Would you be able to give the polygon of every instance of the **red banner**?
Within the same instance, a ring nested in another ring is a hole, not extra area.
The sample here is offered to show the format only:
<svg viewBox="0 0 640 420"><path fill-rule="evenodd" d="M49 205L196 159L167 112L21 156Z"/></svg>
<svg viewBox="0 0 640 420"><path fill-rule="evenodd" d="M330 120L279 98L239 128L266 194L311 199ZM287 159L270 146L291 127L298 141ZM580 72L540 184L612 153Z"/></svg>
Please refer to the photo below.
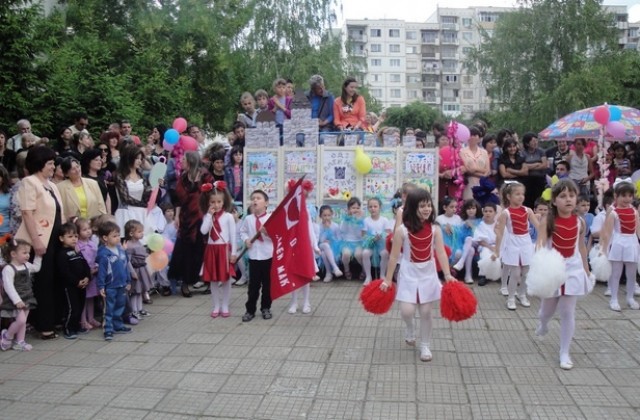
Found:
<svg viewBox="0 0 640 420"><path fill-rule="evenodd" d="M315 274L314 255L310 237L309 217L307 212L304 193L301 185L303 178L301 178L273 212L264 226L273 243L273 252L271 272L271 298L274 300L299 288L310 282Z"/></svg>

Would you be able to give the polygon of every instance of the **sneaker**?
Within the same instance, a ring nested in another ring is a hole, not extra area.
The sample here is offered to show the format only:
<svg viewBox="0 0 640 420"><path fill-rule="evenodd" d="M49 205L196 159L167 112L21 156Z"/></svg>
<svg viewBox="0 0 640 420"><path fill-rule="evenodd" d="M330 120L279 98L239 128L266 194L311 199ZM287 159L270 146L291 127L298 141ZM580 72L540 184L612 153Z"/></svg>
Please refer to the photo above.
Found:
<svg viewBox="0 0 640 420"><path fill-rule="evenodd" d="M63 334L64 338L70 340L74 340L78 338L78 334L72 331L68 331Z"/></svg>
<svg viewBox="0 0 640 420"><path fill-rule="evenodd" d="M487 284L487 280L485 276L480 276L478 282L478 286L482 287L486 285Z"/></svg>
<svg viewBox="0 0 640 420"><path fill-rule="evenodd" d="M90 329L81 327L81 328L78 329L77 334L80 335L85 335L89 333L90 331Z"/></svg>
<svg viewBox="0 0 640 420"><path fill-rule="evenodd" d="M422 345L421 343L420 356L420 360L424 362L428 362L432 360L432 354L428 346L428 345L423 343Z"/></svg>
<svg viewBox="0 0 640 420"><path fill-rule="evenodd" d="M333 277L331 273L327 273L324 278L323 281L323 282L327 283L332 281L333 279Z"/></svg>
<svg viewBox="0 0 640 420"><path fill-rule="evenodd" d="M305 314L309 314L311 312L311 308L310 304L306 304L303 306L302 313Z"/></svg>
<svg viewBox="0 0 640 420"><path fill-rule="evenodd" d="M288 312L290 314L295 314L297 311L297 306L296 304L292 304L288 309L287 313ZM263 310L263 314L264 316L264 312Z"/></svg>
<svg viewBox="0 0 640 420"><path fill-rule="evenodd" d="M145 310L142 310L138 312L138 316L139 315L143 317L146 317L150 315L150 313L149 312Z"/></svg>
<svg viewBox="0 0 640 420"><path fill-rule="evenodd" d="M271 309L265 309L261 311L262 313L263 319L267 320L272 318L272 314L270 310Z"/></svg>
<svg viewBox="0 0 640 420"><path fill-rule="evenodd" d="M198 289L203 287L205 284L204 282L200 281L196 282L193 286L193 288L194 288Z"/></svg>
<svg viewBox="0 0 640 420"><path fill-rule="evenodd" d="M627 302L628 307L633 310L637 310L640 309L640 304L636 301L633 299L628 299Z"/></svg>
<svg viewBox="0 0 640 420"><path fill-rule="evenodd" d="M343 272L339 269L337 267L333 272L333 276L336 276L334 277L338 278L343 276Z"/></svg>
<svg viewBox="0 0 640 420"><path fill-rule="evenodd" d="M247 312L243 315L242 320L244 322L248 322L254 319L255 318L255 314L252 314Z"/></svg>
<svg viewBox="0 0 640 420"><path fill-rule="evenodd" d="M508 296L508 289L505 287L501 287L500 289L500 293L504 296Z"/></svg>
<svg viewBox="0 0 640 420"><path fill-rule="evenodd" d="M610 287L607 287L606 291L604 292L604 296L610 297L611 295L611 291Z"/></svg>
<svg viewBox="0 0 640 420"><path fill-rule="evenodd" d="M247 279L244 277L242 277L233 284L236 286L242 286L246 284L247 283Z"/></svg>
<svg viewBox="0 0 640 420"><path fill-rule="evenodd" d="M20 351L31 351L33 347L32 345L27 343L23 340L23 341L13 343L13 350Z"/></svg>
<svg viewBox="0 0 640 420"><path fill-rule="evenodd" d="M517 294L516 297L519 302L521 306L526 307L530 307L531 305L529 301L528 300L527 296L523 294L524 295Z"/></svg>
<svg viewBox="0 0 640 420"><path fill-rule="evenodd" d="M140 313L136 312L132 312L130 315L130 319L131 318L138 320L138 321L142 319L142 315Z"/></svg>
<svg viewBox="0 0 640 420"><path fill-rule="evenodd" d="M613 300L611 302L610 300L610 305L609 305L611 310L613 311L620 312L621 310L621 308L618 302Z"/></svg>
<svg viewBox="0 0 640 420"><path fill-rule="evenodd" d="M132 330L130 327L122 326L120 329L114 330L114 333L117 334L127 334L132 332Z"/></svg>
<svg viewBox="0 0 640 420"><path fill-rule="evenodd" d="M507 300L506 305L509 310L516 310L516 306L515 297L509 297Z"/></svg>
<svg viewBox="0 0 640 420"><path fill-rule="evenodd" d="M464 282L467 284L473 284L474 282L472 278L465 278Z"/></svg>
<svg viewBox="0 0 640 420"><path fill-rule="evenodd" d="M4 328L0 334L0 349L3 351L9 350L12 346L12 340L7 337L7 335L8 331Z"/></svg>
<svg viewBox="0 0 640 420"><path fill-rule="evenodd" d="M139 320L135 317L132 315L131 315L128 317L123 318L123 322L130 325L137 325L139 324Z"/></svg>
<svg viewBox="0 0 640 420"><path fill-rule="evenodd" d="M105 332L107 333L104 333L104 340L107 341L112 341L113 339L113 333L109 332Z"/></svg>

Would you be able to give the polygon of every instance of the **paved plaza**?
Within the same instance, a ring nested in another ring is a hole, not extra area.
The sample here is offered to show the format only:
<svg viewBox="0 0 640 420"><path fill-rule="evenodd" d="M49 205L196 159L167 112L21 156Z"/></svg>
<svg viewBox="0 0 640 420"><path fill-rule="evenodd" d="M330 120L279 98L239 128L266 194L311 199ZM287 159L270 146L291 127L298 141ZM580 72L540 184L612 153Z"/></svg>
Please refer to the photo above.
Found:
<svg viewBox="0 0 640 420"><path fill-rule="evenodd" d="M30 352L9 351L0 353L0 417L6 419L183 419L204 418L291 419L640 419L640 311L623 310L622 314L609 311L602 284L578 304L576 335L572 346L573 370L564 372L558 368L558 319L550 323L550 332L542 341L534 336L538 299L532 299L532 308L509 312L495 282L485 287L473 286L480 304L478 314L471 320L453 325L436 315L432 344L433 362L421 363L417 350L404 345L402 324L396 305L385 317L366 314L358 302L359 284L354 281L335 281L329 284L313 283L311 295L313 310L309 315L285 313L289 297L279 299L273 306L274 319L266 321L259 316L249 323L241 323L247 288L233 288L231 318L210 319L210 296L154 298L154 303L146 308L153 314L136 326L132 335L116 335L114 342L105 342L99 330L74 341L65 340L43 341L29 337L35 348Z"/></svg>

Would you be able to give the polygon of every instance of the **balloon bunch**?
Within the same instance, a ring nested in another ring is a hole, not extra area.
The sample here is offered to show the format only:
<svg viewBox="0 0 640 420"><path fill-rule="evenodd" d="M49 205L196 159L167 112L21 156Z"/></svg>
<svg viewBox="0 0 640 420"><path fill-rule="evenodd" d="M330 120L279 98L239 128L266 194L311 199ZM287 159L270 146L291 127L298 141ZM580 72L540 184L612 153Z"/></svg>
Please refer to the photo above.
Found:
<svg viewBox="0 0 640 420"><path fill-rule="evenodd" d="M619 107L605 104L594 109L594 120L604 127L608 135L615 139L624 139L626 134L626 128L620 120L622 117L622 112Z"/></svg>
<svg viewBox="0 0 640 420"><path fill-rule="evenodd" d="M147 246L152 252L147 258L147 265L150 272L155 272L163 270L169 264L169 255L173 252L174 244L168 239L157 233L152 233L147 239Z"/></svg>
<svg viewBox="0 0 640 420"><path fill-rule="evenodd" d="M163 147L169 151L173 151L177 145L181 145L182 149L186 151L194 151L198 150L198 142L191 136L180 134L185 132L188 124L186 119L180 117L173 120L172 128L167 130L164 135Z"/></svg>

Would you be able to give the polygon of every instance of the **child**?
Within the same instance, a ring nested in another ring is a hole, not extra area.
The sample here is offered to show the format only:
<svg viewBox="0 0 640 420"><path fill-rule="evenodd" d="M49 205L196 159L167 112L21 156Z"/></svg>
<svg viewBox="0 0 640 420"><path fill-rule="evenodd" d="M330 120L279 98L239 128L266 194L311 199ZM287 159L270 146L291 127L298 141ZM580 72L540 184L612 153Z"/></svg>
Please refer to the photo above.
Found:
<svg viewBox="0 0 640 420"><path fill-rule="evenodd" d="M255 110L256 102L253 96L249 92L245 92L241 95L240 102L244 112L238 114L237 121L243 122L247 128L256 128L256 118L259 112Z"/></svg>
<svg viewBox="0 0 640 420"><path fill-rule="evenodd" d="M242 215L238 213L238 208L234 205L232 207L231 214L233 215L236 226L236 236L235 240L237 245L236 246L236 263L237 265L236 276L239 269L241 277L232 284L235 286L242 286L246 284L248 280L248 276L247 263L248 259L246 254L241 258L237 258L241 251L243 242L241 238L241 229L244 222ZM248 214L250 214L250 209L248 209Z"/></svg>
<svg viewBox="0 0 640 420"><path fill-rule="evenodd" d="M225 168L225 182L233 201L242 203L243 199L243 149L239 146L233 146L231 150L231 164Z"/></svg>
<svg viewBox="0 0 640 420"><path fill-rule="evenodd" d="M329 205L323 205L320 209L320 213L321 223L319 237L319 244L320 252L326 273L323 281L327 283L331 281L335 275L337 278L343 275L337 264L337 258L340 254L341 248L340 231L338 225L332 221L333 211Z"/></svg>
<svg viewBox="0 0 640 420"><path fill-rule="evenodd" d="M275 94L268 102L268 109L275 113L275 119L276 125L281 126L283 125L285 119L291 119L291 108L292 98L286 96L286 81L280 78L273 81L273 89Z"/></svg>
<svg viewBox="0 0 640 420"><path fill-rule="evenodd" d="M385 242L387 235L391 232L390 221L386 218L380 215L382 203L379 198L372 198L368 200L367 205L369 216L364 219L364 224L362 232L365 237L365 244L362 256L364 271L366 275L364 285L370 284L372 277L371 270L373 261L373 265L379 265L380 269L380 275L386 272L389 254L385 248Z"/></svg>
<svg viewBox="0 0 640 420"><path fill-rule="evenodd" d="M340 232L342 239L342 246L341 257L346 279L351 279L350 264L351 258L354 256L358 264L362 265L362 236L363 222L360 199L352 196L347 203L347 214L344 218L340 226Z"/></svg>
<svg viewBox="0 0 640 420"><path fill-rule="evenodd" d="M225 175L225 156L224 151L220 151L215 153L212 158L212 173L214 181L224 181Z"/></svg>
<svg viewBox="0 0 640 420"><path fill-rule="evenodd" d="M0 337L0 348L5 351L11 348L18 351L32 351L32 345L25 342L27 320L30 310L35 309L37 304L33 292L31 274L38 272L41 267L42 259L39 255L35 257L33 263L28 263L31 247L28 242L18 239L12 239L7 242L3 249L3 259L9 262L2 271L2 284L0 310L0 317L5 318L14 318L8 329L2 330Z"/></svg>
<svg viewBox="0 0 640 420"><path fill-rule="evenodd" d="M534 213L537 218L538 223L547 217L549 209L549 202L540 197L540 198L536 199L534 203ZM529 233L531 237L533 243L536 243L538 235L537 229L530 223L529 229Z"/></svg>
<svg viewBox="0 0 640 420"><path fill-rule="evenodd" d="M148 251L141 241L144 236L144 227L138 220L129 220L125 225L125 239L126 252L133 270L131 287L129 291L129 298L131 306L132 316L139 320L150 314L143 308L143 295L151 289L152 285L152 280L147 269L147 263Z"/></svg>
<svg viewBox="0 0 640 420"><path fill-rule="evenodd" d="M120 227L112 221L106 221L99 226L98 232L101 242L97 255L98 271L97 283L101 296L105 298L104 331L104 337L105 341L112 341L114 333L131 333L131 329L123 324L122 316L127 302L127 293L131 287L131 275L128 268L129 263L127 255L120 243Z"/></svg>
<svg viewBox="0 0 640 420"><path fill-rule="evenodd" d="M461 209L461 217L464 222L458 229L458 236L464 240L462 248L462 253L458 261L452 268L459 272L464 266L465 270L465 284L473 284L473 275L472 265L475 254L475 249L478 244L474 244L473 237L476 228L480 221L478 214L478 210L480 206L475 200L471 199L465 201Z"/></svg>
<svg viewBox="0 0 640 420"><path fill-rule="evenodd" d="M228 212L232 206L231 197L227 191L225 183L221 181L217 181L212 184L206 183L201 186L200 209L204 215L199 233L207 236L207 243L204 253L203 261L202 278L205 283L215 282L211 288L212 309L210 316L215 319L219 316L226 318L230 316L229 305L231 286L231 277L236 274L233 266L236 260L237 247L236 238L236 224L232 215Z"/></svg>
<svg viewBox="0 0 640 420"><path fill-rule="evenodd" d="M516 296L523 307L530 307L526 294L526 277L530 260L533 255L534 247L529 232L529 222L533 224L536 229L538 228L538 220L531 209L523 206L525 194L525 186L518 182L511 182L504 185L502 189L502 198L505 208L498 218L496 229L496 258L501 258L503 265L502 281L504 286L508 279L507 287L508 291L507 306L508 310L516 310Z"/></svg>
<svg viewBox="0 0 640 420"><path fill-rule="evenodd" d="M590 201L588 197L584 195L579 195L577 199L577 205L576 210L578 215L582 218L585 223L586 230L585 235L585 244L589 243L590 233L590 229L593 222L595 216L589 212L590 206Z"/></svg>
<svg viewBox="0 0 640 420"><path fill-rule="evenodd" d="M56 264L60 269L58 273L64 288L64 322L63 326L64 336L67 339L77 339L78 333L86 333L88 330L81 327L80 323L84 308L86 291L85 290L91 278L91 270L87 262L80 252L76 251L76 247L78 239L77 227L74 223L68 222L60 226L59 235L59 240L61 243L61 248L57 251Z"/></svg>
<svg viewBox="0 0 640 420"><path fill-rule="evenodd" d="M97 267L96 263L97 245L92 239L93 231L90 223L87 219L79 218L75 222L78 234L78 238L76 247L87 263L91 271L91 275L89 283L85 289L85 296L84 309L81 316L80 325L81 329L90 330L101 325L94 317L95 315L94 301L96 296L98 296L98 291L96 281Z"/></svg>
<svg viewBox="0 0 640 420"><path fill-rule="evenodd" d="M397 208L394 212L395 218L395 223L393 229L394 233L396 228L402 224L402 220L403 204L409 192L417 187L414 183L404 182L398 192L394 195L394 199L399 198L400 200L399 205L396 201L396 204L392 204L392 208Z"/></svg>
<svg viewBox="0 0 640 420"><path fill-rule="evenodd" d="M619 143L615 143L612 148L614 153L613 166L615 169L615 177L627 177L631 175L631 165L630 161L627 157L625 147Z"/></svg>
<svg viewBox="0 0 640 420"><path fill-rule="evenodd" d="M578 297L588 294L591 290L589 278L590 274L586 257L586 248L584 238L586 230L585 223L578 215L574 214L578 192L576 185L573 181L566 179L558 182L552 189L551 208L547 218L542 220L539 232L538 245L556 249L564 258L567 276L567 280L556 293L554 297L542 299L539 314L539 323L535 333L539 336L544 336L548 331L548 323L557 309L561 318L560 345L560 367L565 370L570 370L573 366L569 352L571 342L575 328L575 309Z"/></svg>
<svg viewBox="0 0 640 420"><path fill-rule="evenodd" d="M161 233L165 240L170 242L171 245L175 244L177 237L177 230L175 224L175 207L169 202L160 205L160 209L162 210L165 221L165 225ZM168 277L168 266L163 269L154 273L152 276L154 285L160 289L162 296L170 296L176 293L176 285L171 283ZM169 260L171 257L171 253L169 253Z"/></svg>
<svg viewBox="0 0 640 420"><path fill-rule="evenodd" d="M260 89L255 92L255 98L257 106L257 112L259 113L264 112L269 110L269 99L268 94L265 90L261 89Z"/></svg>
<svg viewBox="0 0 640 420"><path fill-rule="evenodd" d="M442 205L443 213L436 217L436 221L441 227L443 231L443 238L445 245L449 247L452 251L450 259L451 262L455 261L461 256L461 252L460 248L457 244L457 228L463 224L463 220L456 212L457 208L457 204L456 200L450 197L447 197L443 200Z"/></svg>
<svg viewBox="0 0 640 420"><path fill-rule="evenodd" d="M273 243L262 227L270 215L267 211L269 203L268 195L263 190L256 190L251 193L252 213L246 217L241 229L241 238L248 249L249 259L249 277L248 298L246 304L246 312L242 319L243 323L251 321L255 316L258 297L262 287L261 311L264 320L272 319L270 288L270 277L273 249ZM250 241L257 233L261 233L254 242Z"/></svg>
<svg viewBox="0 0 640 420"><path fill-rule="evenodd" d="M432 360L430 345L432 330L432 315L431 310L434 302L440 299L441 285L436 270L435 262L433 258L434 251L445 276L445 281L455 280L449 272L448 260L445 251L440 227L434 221L434 213L431 195L424 189L414 189L407 195L403 216L403 224L395 231L385 280L380 287L385 292L391 284L396 266L402 249L402 257L398 277L398 287L396 298L400 303L400 313L406 325L404 338L407 345L415 347L414 317L417 306L420 316L420 361L427 362Z"/></svg>
<svg viewBox="0 0 640 420"><path fill-rule="evenodd" d="M626 276L626 295L628 307L635 310L640 309L640 305L634 298L635 280L640 249L638 238L640 234L640 225L638 221L638 213L632 206L635 189L634 185L630 182L618 179L614 185L614 194L615 204L606 218L601 237L601 252L607 255L612 267L612 271L609 280L609 286L611 294L610 309L614 311L622 311L618 301L618 290L621 276L624 267Z"/></svg>
<svg viewBox="0 0 640 420"><path fill-rule="evenodd" d="M496 251L495 246L496 239L495 228L495 220L497 209L497 207L494 203L486 202L482 210L483 216L482 220L478 225L474 232L473 239L473 243L479 246L480 259L491 258ZM487 280L481 271L479 277L478 286L486 286Z"/></svg>

